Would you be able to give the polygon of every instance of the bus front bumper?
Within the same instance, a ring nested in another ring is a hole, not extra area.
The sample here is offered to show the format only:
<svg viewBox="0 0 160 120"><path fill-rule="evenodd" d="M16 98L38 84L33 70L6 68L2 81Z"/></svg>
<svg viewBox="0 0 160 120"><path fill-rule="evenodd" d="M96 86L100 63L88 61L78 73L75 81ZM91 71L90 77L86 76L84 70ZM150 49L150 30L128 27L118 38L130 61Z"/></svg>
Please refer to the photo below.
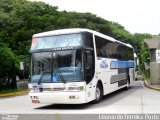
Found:
<svg viewBox="0 0 160 120"><path fill-rule="evenodd" d="M60 91L62 92L58 91L60 92L29 92L29 96L32 103L45 103L49 104L47 103L52 104L82 104L87 102L86 97L86 93L85 91L77 92L64 92Z"/></svg>

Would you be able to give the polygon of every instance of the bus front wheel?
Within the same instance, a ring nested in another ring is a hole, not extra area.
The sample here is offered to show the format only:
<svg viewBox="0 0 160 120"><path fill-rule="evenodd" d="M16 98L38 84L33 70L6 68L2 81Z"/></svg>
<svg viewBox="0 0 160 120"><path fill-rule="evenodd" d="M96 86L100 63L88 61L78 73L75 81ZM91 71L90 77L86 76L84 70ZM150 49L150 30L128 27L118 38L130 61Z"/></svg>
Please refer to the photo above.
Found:
<svg viewBox="0 0 160 120"><path fill-rule="evenodd" d="M92 102L97 103L99 103L102 99L103 94L102 90L102 86L99 84L97 84L96 89L95 96L95 100Z"/></svg>

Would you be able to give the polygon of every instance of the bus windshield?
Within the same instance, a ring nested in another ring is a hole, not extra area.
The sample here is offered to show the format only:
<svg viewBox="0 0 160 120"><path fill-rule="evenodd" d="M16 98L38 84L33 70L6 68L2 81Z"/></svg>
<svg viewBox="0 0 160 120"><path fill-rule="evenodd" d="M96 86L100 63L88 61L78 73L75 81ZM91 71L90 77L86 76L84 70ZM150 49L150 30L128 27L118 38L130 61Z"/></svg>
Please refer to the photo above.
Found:
<svg viewBox="0 0 160 120"><path fill-rule="evenodd" d="M68 50L64 51L58 51L50 52L32 53L31 56L31 82L52 82L67 82L80 81L84 80L83 73L83 65L82 54L81 50Z"/></svg>

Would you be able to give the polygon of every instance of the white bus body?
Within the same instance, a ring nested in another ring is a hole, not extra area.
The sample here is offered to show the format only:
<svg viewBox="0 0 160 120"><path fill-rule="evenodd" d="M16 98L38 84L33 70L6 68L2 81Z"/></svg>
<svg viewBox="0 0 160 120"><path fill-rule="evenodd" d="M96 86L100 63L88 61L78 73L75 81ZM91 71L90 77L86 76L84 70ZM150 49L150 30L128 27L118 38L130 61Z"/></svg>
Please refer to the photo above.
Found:
<svg viewBox="0 0 160 120"><path fill-rule="evenodd" d="M30 77L31 81L28 85L30 90L29 95L30 99L32 103L67 104L78 104L87 103L91 101L98 103L104 95L108 94L112 92L125 87L128 88L130 84L134 81L134 63L132 46L128 44L123 43L115 39L95 31L87 29L76 28L72 29L65 29L46 32L33 35L32 44L30 51L31 57L31 75ZM76 67L76 62L73 67L69 67L72 61L75 61L77 53L81 58L82 65L81 68ZM64 41L61 41L61 35L65 35L62 37ZM84 42L88 40L91 41L90 43ZM82 36L78 34L76 33L83 33ZM53 38L54 42L52 40L52 36L57 36ZM74 35L68 37L69 34ZM54 66L58 66L56 70ZM56 43L57 39L60 42ZM79 47L81 43L83 46ZM44 70L46 66L47 70ZM78 80L78 78L81 79L83 80ZM90 47L85 47L88 45ZM83 42L80 40L83 39Z"/></svg>

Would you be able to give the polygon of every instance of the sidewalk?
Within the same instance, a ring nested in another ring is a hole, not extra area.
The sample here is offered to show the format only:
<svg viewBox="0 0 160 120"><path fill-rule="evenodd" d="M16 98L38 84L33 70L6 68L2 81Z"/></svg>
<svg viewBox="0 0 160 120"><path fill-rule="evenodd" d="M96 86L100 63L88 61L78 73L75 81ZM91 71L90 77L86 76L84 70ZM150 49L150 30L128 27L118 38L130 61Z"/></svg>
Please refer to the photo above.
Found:
<svg viewBox="0 0 160 120"><path fill-rule="evenodd" d="M155 90L160 91L160 85L151 85L146 81L148 80L144 80L144 85L149 88Z"/></svg>
<svg viewBox="0 0 160 120"><path fill-rule="evenodd" d="M160 91L160 85L150 85L146 79L143 79L145 78L140 75L138 75L137 80L137 81L141 80L144 81L144 85L148 88L155 90Z"/></svg>
<svg viewBox="0 0 160 120"><path fill-rule="evenodd" d="M19 92L11 93L0 94L0 98L3 97L8 97L21 95L26 94L29 92L27 91L23 91Z"/></svg>

